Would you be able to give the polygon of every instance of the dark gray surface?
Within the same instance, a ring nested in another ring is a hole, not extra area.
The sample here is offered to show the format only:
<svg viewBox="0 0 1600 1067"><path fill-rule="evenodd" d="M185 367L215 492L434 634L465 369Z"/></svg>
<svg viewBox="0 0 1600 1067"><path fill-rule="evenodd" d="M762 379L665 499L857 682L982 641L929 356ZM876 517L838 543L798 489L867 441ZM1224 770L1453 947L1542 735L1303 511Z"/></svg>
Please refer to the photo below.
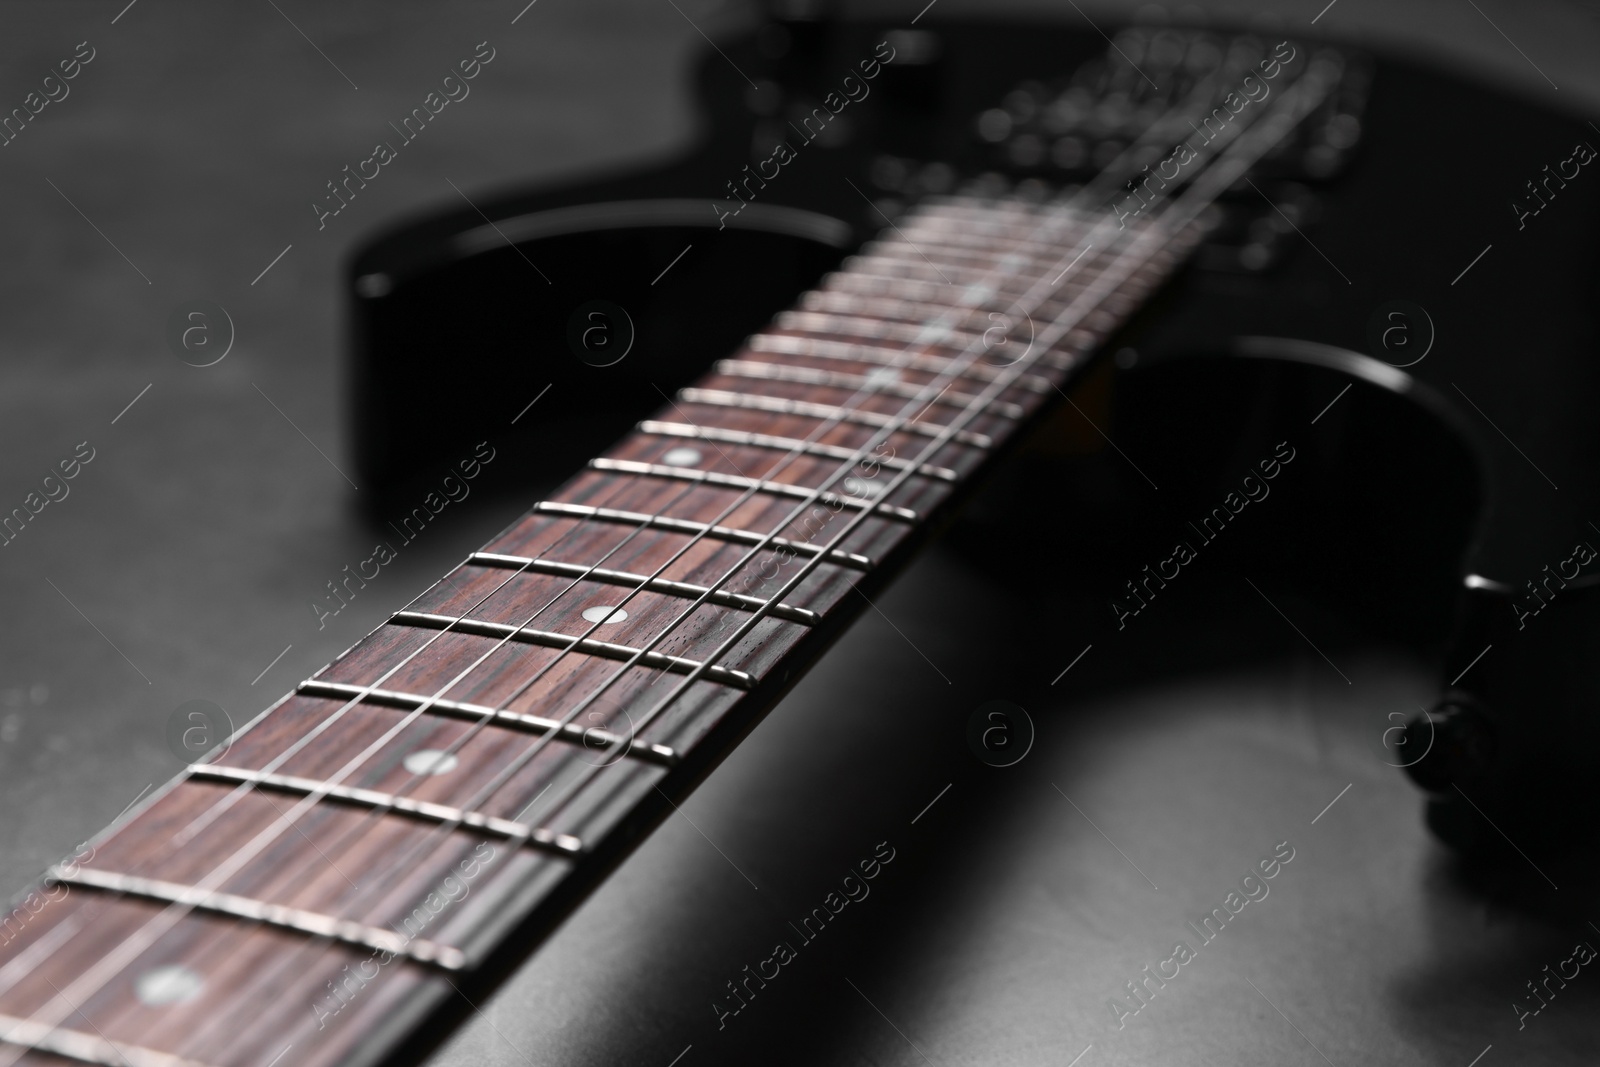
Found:
<svg viewBox="0 0 1600 1067"><path fill-rule="evenodd" d="M0 104L9 109L85 38L98 55L0 160L1 326L0 509L10 510L83 439L97 457L0 557L0 892L12 893L178 765L163 741L167 715L186 699L216 700L240 723L352 642L521 509L511 504L448 515L322 632L307 605L330 577L371 550L344 479L336 265L357 236L388 219L513 180L563 175L666 153L690 131L683 76L702 39L669 3L539 1L513 26L520 3L305 5L169 3L94 4L9 4L0 15ZM853 919L849 978L935 1063L1024 1062L1125 1062L1323 1062L1243 980L1250 979L1333 1062L1461 1064L1494 1041L1493 1060L1593 1062L1594 1039L1573 1036L1600 985L1590 978L1517 1035L1509 1001L1582 932L1581 915L1533 919L1453 883L1419 827L1416 795L1380 761L1385 715L1427 696L1424 669L1368 656L1342 665L1357 684L1347 687L1308 654L1298 665L1038 709L1041 742L999 800L948 795L914 828L909 820L948 781L898 740L927 720L950 726L994 691L987 657L1006 654L989 636L1047 609L1046 590L999 587L941 554L911 575L881 607L957 684L950 687L875 614L689 803L689 824L673 819L446 1052L446 1061L665 1062L693 1042L687 1065L777 1046L846 1062L922 1062L907 1042L822 962L806 960L793 999L781 989L718 1035L707 1004L731 973L766 950L774 920L707 838L794 911L825 891L831 870L887 838L907 852ZM1571 110L1600 99L1599 28L1592 5L1377 4L1339 0L1317 27L1413 48ZM1120 1034L1103 1003L1275 841L1302 849L1262 902ZM320 234L309 203L480 40L498 52L472 90ZM162 340L168 312L195 296L226 305L239 331L232 354L205 370L178 363ZM1161 887L1157 894L1049 786L1055 780ZM1298 26L1323 4L1273 7ZM717 22L710 5L678 5L706 29ZM1309 820L1348 782L1353 788L1314 828ZM286 21L285 14L358 85L358 91ZM1026 668L1048 677L1077 650Z"/></svg>

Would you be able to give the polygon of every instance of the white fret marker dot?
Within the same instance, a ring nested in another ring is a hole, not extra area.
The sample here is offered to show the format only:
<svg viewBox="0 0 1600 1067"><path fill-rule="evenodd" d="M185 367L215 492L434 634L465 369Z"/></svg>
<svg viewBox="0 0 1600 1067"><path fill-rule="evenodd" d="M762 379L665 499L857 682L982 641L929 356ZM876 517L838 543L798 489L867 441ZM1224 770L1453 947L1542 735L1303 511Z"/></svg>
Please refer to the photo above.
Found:
<svg viewBox="0 0 1600 1067"><path fill-rule="evenodd" d="M852 496L871 498L875 496L882 490L882 486L877 482L848 476L843 482L843 487L846 493Z"/></svg>
<svg viewBox="0 0 1600 1067"><path fill-rule="evenodd" d="M414 775L441 775L449 773L457 767L459 762L456 756L439 750L425 749L410 753L404 760L404 768Z"/></svg>
<svg viewBox="0 0 1600 1067"><path fill-rule="evenodd" d="M628 614L625 610L608 606L599 606L585 609L581 615L587 622L605 624L616 624L627 620Z"/></svg>
<svg viewBox="0 0 1600 1067"><path fill-rule="evenodd" d="M139 1000L149 1006L157 1007L186 1002L198 995L204 985L204 979L194 971L178 965L171 965L157 968L142 974L136 982L135 991Z"/></svg>
<svg viewBox="0 0 1600 1067"><path fill-rule="evenodd" d="M866 382L873 387L901 382L901 372L897 369L890 367L880 367L866 375Z"/></svg>
<svg viewBox="0 0 1600 1067"><path fill-rule="evenodd" d="M687 447L676 447L665 453L662 457L662 462L667 465L675 466L690 467L698 465L703 458L701 453L696 449Z"/></svg>

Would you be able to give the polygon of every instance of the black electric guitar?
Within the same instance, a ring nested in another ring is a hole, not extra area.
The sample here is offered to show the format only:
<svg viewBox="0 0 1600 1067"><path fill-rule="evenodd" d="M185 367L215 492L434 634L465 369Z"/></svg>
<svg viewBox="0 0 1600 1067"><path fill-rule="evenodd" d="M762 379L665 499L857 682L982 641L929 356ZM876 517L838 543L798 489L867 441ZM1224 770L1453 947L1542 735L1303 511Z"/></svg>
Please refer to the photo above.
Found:
<svg viewBox="0 0 1600 1067"><path fill-rule="evenodd" d="M1442 654L1441 702L1405 728L1400 759L1435 794L1432 822L1453 843L1484 850L1497 841L1468 816L1516 810L1530 782L1582 771L1585 692L1567 662L1590 644L1581 522L1591 497L1593 434L1579 435L1592 397L1592 130L1460 83L1325 42L1185 27L1123 27L1111 38L1057 27L921 22L914 26L780 18L708 54L699 74L709 133L673 166L557 191L510 192L380 234L355 255L348 274L358 462L383 515L421 524L488 461L522 470L542 502L364 639L50 873L43 905L0 946L0 1061L116 1065L370 1063L423 1056L588 896L782 698L985 480L1040 521L1012 560L1077 549L1074 494L1041 490L1035 464L1112 441L1126 534L1096 562L1097 613L1070 621L1085 654L1149 620L1194 563L1250 555L1261 573L1315 572L1306 583L1389 639ZM707 993L706 1030L729 1028L851 901L864 901L900 854L875 838L782 941ZM979 725L971 752L1004 764L1011 740ZM1496 149L1461 164L1469 126L1495 130ZM1559 795L1569 814L1590 810L1576 786ZM1140 478L1168 496L1134 497Z"/></svg>

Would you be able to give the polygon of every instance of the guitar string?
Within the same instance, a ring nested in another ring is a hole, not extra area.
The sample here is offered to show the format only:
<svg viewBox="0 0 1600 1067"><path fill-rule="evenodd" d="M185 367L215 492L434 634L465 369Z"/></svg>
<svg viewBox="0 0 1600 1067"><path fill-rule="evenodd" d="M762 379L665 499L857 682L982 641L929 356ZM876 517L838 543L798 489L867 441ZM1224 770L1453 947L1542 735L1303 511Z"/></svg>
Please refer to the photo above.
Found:
<svg viewBox="0 0 1600 1067"><path fill-rule="evenodd" d="M859 525L859 522L866 516L870 514L870 512L867 512L863 511L852 524L852 526L857 525ZM907 473L902 475L901 477L896 480L899 482L903 482L908 476L909 478L909 470ZM931 446L930 448L925 450L925 451L930 452L934 449ZM994 392L998 392L998 390L996 389L992 389L989 391ZM828 483L825 484L831 484L832 480L834 479L830 478ZM823 557L817 557L818 560L823 559ZM681 690L684 687L680 685L679 689ZM848 469L848 467L844 468L842 469ZM666 702L670 702L670 699ZM798 578L800 576L797 576L797 580ZM838 473L842 473L842 471ZM808 564L808 568L809 570L809 566ZM521 573L520 571L517 573ZM512 576L515 577L515 575Z"/></svg>

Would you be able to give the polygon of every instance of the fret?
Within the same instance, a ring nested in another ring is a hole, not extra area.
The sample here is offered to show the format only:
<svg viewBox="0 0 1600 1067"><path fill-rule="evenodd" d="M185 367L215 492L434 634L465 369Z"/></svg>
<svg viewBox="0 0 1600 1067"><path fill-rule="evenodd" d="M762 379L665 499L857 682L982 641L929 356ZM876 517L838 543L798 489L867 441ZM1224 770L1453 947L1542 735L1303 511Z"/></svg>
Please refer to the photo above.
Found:
<svg viewBox="0 0 1600 1067"><path fill-rule="evenodd" d="M960 317L952 316L941 300L941 283L908 278L893 278L864 274L849 274L837 279L825 278L818 288L808 293L799 301L797 310L869 318L880 318L923 325L931 321L942 321L951 327L981 332L977 327L982 322L983 308L967 308Z"/></svg>
<svg viewBox="0 0 1600 1067"><path fill-rule="evenodd" d="M913 226L898 233L883 235L862 245L854 254L868 256L890 251L897 255L920 248L931 248L938 254L969 255L1002 255L1035 258L1047 264L1087 239L1095 230L1101 220L1075 222L1047 212L994 221L982 224L935 214L920 215Z"/></svg>
<svg viewBox="0 0 1600 1067"><path fill-rule="evenodd" d="M433 629L447 629L460 633L493 638L505 638L524 643L616 660L632 660L643 666L667 670L674 673L687 674L698 670L703 677L740 690L753 688L756 680L746 672L613 643L531 628L424 612L400 611L389 618L391 624ZM615 513L623 517L629 513ZM624 517L616 521L630 521Z"/></svg>
<svg viewBox="0 0 1600 1067"><path fill-rule="evenodd" d="M958 368L958 361L949 357L927 354L919 354L906 359L908 350L861 342L841 341L799 334L765 333L752 336L745 343L750 351L802 356L823 359L839 359L878 365L902 365L936 374L950 373ZM1006 373L1006 369L979 362L959 368L959 375L973 377L981 381L992 382ZM1064 369L1072 364L1071 357L1061 353L1045 353L1037 362ZM1026 379L1049 382L1041 376L1025 375Z"/></svg>
<svg viewBox="0 0 1600 1067"><path fill-rule="evenodd" d="M739 544L758 545L764 543L771 548L781 548L806 556L828 555L828 562L864 571L875 565L868 557L835 549L829 550L804 542L761 534L750 531L657 515L549 501L536 504L536 510L546 513L636 525L643 525L689 534L699 534Z"/></svg>
<svg viewBox="0 0 1600 1067"><path fill-rule="evenodd" d="M386 705L411 711L426 704L429 711L474 722L488 720L496 724L539 734L558 732L564 741L601 749L624 743L629 740L608 732L542 717L479 704L350 684L310 679L300 683L295 690L303 695L326 697L342 700L360 699L365 703ZM679 754L667 746L639 743L636 739L627 751L626 755L664 766L676 765ZM522 558L476 552L469 562L478 562L482 556L488 565L523 567ZM215 768L216 764L201 764L194 767ZM581 572L584 568L573 565L573 569ZM766 602L751 598L758 604ZM789 609L798 613L804 609Z"/></svg>
<svg viewBox="0 0 1600 1067"><path fill-rule="evenodd" d="M997 292L1009 292L1021 297L1042 275L1053 276L1052 266L1061 259L1061 248L1052 248L1047 255L1033 255L1004 246L996 247L948 249L924 259L914 247L885 245L845 261L841 273L882 278L900 277L919 282L939 280L948 295L950 285L973 285Z"/></svg>
<svg viewBox="0 0 1600 1067"><path fill-rule="evenodd" d="M734 359L720 361L714 365L714 373L734 377L815 385L853 391L868 390L908 399L919 399L927 387L883 378L816 370L779 363ZM1005 418L1020 419L1025 412L1016 404L996 400L987 402L984 407ZM937 402L943 405L967 407L978 402L978 397L968 393L945 392Z"/></svg>
<svg viewBox="0 0 1600 1067"><path fill-rule="evenodd" d="M514 821L439 803L419 801L413 798L377 790L331 784L315 779L264 772L218 764L199 764L190 766L191 778L249 784L303 796L320 793L329 798L375 810L391 810L437 823L453 823L519 842L530 842L556 854L575 856L584 852L583 843L571 835L559 834ZM607 744L618 744L622 740L607 733Z"/></svg>
<svg viewBox="0 0 1600 1067"><path fill-rule="evenodd" d="M999 248L1020 253L1037 250L1058 256L1082 242L1094 230L1092 225L1070 226L1052 233L1045 244L1039 243L1040 229L1051 225L1055 220L1047 216L1030 218L1011 223L997 223L979 227L967 222L940 221L932 216L905 232L904 239L897 235L869 242L860 249L858 255L875 255L886 249L932 249L936 252L953 251L991 251Z"/></svg>
<svg viewBox="0 0 1600 1067"><path fill-rule="evenodd" d="M959 311L963 321L984 315L986 308L977 305L952 308L951 291L947 282L924 277L913 277L898 269L889 271L871 269L878 264L871 259L846 264L847 268L824 276L819 285L801 298L799 307L808 310L827 310L817 306L853 298L880 300L897 308L896 316L921 322L934 315L950 318L952 311ZM1009 304L1026 292L1027 286L1023 280L1003 280L986 287L997 297L1004 296Z"/></svg>
<svg viewBox="0 0 1600 1067"><path fill-rule="evenodd" d="M639 423L639 429L642 433L704 440L791 452L796 451L815 456L849 462L864 459L854 449L750 432L652 420ZM957 472L949 468L926 464L919 464L896 457L887 458L872 456L871 460L876 465L898 470L915 469L919 475L953 483L961 479Z"/></svg>
<svg viewBox="0 0 1600 1067"><path fill-rule="evenodd" d="M852 287L909 290L926 294L922 298L945 309L957 302L975 313L985 310L980 305L1001 297L1012 303L1025 297L1043 278L1062 279L1053 285L1048 300L1060 301L1064 296L1076 296L1085 286L1078 278L1097 258L1086 247L1077 272L1062 275L1063 257L1069 264L1075 254L1068 245L1068 256L1054 255L1040 259L992 250L958 258L972 262L939 262L937 269L912 251L903 256L880 252L847 265L847 270L834 273L851 282L836 281L818 287L832 292ZM962 288L960 294L951 294L952 283Z"/></svg>
<svg viewBox="0 0 1600 1067"><path fill-rule="evenodd" d="M1102 236L1097 242L1089 242L1089 231L1041 246L1027 239L994 238L974 240L947 241L923 235L913 246L902 242L876 242L842 263L839 271L884 277L902 276L921 282L940 282L949 293L951 285L977 284L996 289L1005 289L1020 295L1041 279L1055 279L1063 264L1076 258L1077 254L1098 246L1102 251L1085 255L1083 263L1111 255L1112 237Z"/></svg>
<svg viewBox="0 0 1600 1067"><path fill-rule="evenodd" d="M840 285L826 290L812 290L800 299L800 310L838 315L853 315L864 318L890 318L896 322L922 326L932 318L949 318L946 307L938 300L938 292L931 287L925 300L868 290L847 290ZM981 333L995 323L989 316L1001 307L973 307L959 320L950 320L949 325L964 328L972 333Z"/></svg>
<svg viewBox="0 0 1600 1067"><path fill-rule="evenodd" d="M805 333L868 337L880 341L894 341L917 346L939 346L959 351L981 346L983 331L933 321L925 324L904 323L803 311L782 312L777 319L777 326L782 329ZM1052 346L1056 348L1076 347L1080 349L1090 348L1098 340L1088 331L1073 329Z"/></svg>
<svg viewBox="0 0 1600 1067"><path fill-rule="evenodd" d="M946 347L961 352L981 342L983 331L960 324L940 321L937 315L926 322L890 322L867 317L840 315L808 311L788 311L780 314L776 322L777 328L806 333L850 336L862 335L884 340L895 340L910 344ZM961 343L951 344L952 339Z"/></svg>
<svg viewBox="0 0 1600 1067"><path fill-rule="evenodd" d="M953 310L969 317L982 314L985 305L999 298L1012 302L1022 297L1036 279L1033 275L1017 276L1010 273L1002 261L973 265L947 260L925 260L913 250L911 257L903 258L883 252L854 258L823 279L817 291L896 292L906 294L908 299L931 304L935 313L948 316Z"/></svg>
<svg viewBox="0 0 1600 1067"><path fill-rule="evenodd" d="M858 496L832 492L818 493L816 489L794 484L673 466L612 459L602 457L590 461L589 467L596 470L689 481L742 489L756 488L760 491L792 498L813 499L828 505L837 503L858 509L872 508L886 517L914 523L919 521L918 513L911 509L872 501ZM815 614L779 605L770 611L774 616L812 625L818 620ZM765 605L764 601L715 593L711 599L727 606L751 609ZM658 582L661 591L698 596L707 590L680 582ZM637 584L647 581L643 575L622 575L614 584ZM561 568L570 567L580 574L585 570L580 565L560 564ZM685 394L685 401L696 403L707 402ZM699 390L683 390L684 394L703 392Z"/></svg>
<svg viewBox="0 0 1600 1067"><path fill-rule="evenodd" d="M679 396L684 402L712 406L736 407L809 417L823 420L851 422L878 428L889 427L924 436L938 437L945 427L919 421L910 423L891 415L834 405L755 394L738 393L730 391L689 387L679 391ZM982 449L990 449L994 442L988 435L962 430L953 435L953 440Z"/></svg>
<svg viewBox="0 0 1600 1067"><path fill-rule="evenodd" d="M1064 255L1071 256L1093 231L1091 227L1066 231L1039 242L1039 227L1048 225L1047 220L1020 225L1013 230L971 234L963 228L927 227L903 240L897 237L869 242L841 263L841 269L849 270L854 262L887 259L902 262L914 261L925 266L929 260L942 264L946 258L954 259L957 265L974 258L991 259L1005 274L1020 273L1013 268L1034 262L1033 277L1055 275L1048 268ZM926 261L918 254L919 250L929 257Z"/></svg>
<svg viewBox="0 0 1600 1067"><path fill-rule="evenodd" d="M909 270L873 271L863 266L851 272L828 277L799 303L802 310L831 310L817 305L842 302L851 298L883 301L896 312L888 316L923 323L933 318L952 326L974 323L980 333L989 326L988 313L1016 305L1032 287L1032 281L1020 279L1002 280L995 284L964 285L961 292L952 294L947 281L942 277L926 275L916 276ZM1069 280L1050 299L1071 295L1076 286ZM951 316L951 304L960 304L962 313L958 319Z"/></svg>
<svg viewBox="0 0 1600 1067"><path fill-rule="evenodd" d="M66 868L54 867L49 876L65 884L104 891L166 904L178 904L203 912L245 919L265 926L294 931L382 951L449 970L462 970L469 961L461 949L420 938L410 939L393 931L319 913L226 893L198 890L192 886L128 874L96 870L83 867Z"/></svg>
<svg viewBox="0 0 1600 1067"><path fill-rule="evenodd" d="M887 251L845 266L843 273L858 279L896 279L920 285L931 283L943 291L944 299L941 310L948 310L953 306L969 308L975 303L981 303L1008 292L1020 297L1034 278L1004 277L1006 273L989 264L964 262L969 258L944 255L925 260L912 249L909 257L888 262ZM930 299L938 303L938 296L930 294Z"/></svg>
<svg viewBox="0 0 1600 1067"><path fill-rule="evenodd" d="M124 1040L113 1042L103 1036L60 1027L54 1027L29 1019L0 1014L0 1043L32 1049L69 1060L108 1067L213 1067L207 1063L132 1044Z"/></svg>

